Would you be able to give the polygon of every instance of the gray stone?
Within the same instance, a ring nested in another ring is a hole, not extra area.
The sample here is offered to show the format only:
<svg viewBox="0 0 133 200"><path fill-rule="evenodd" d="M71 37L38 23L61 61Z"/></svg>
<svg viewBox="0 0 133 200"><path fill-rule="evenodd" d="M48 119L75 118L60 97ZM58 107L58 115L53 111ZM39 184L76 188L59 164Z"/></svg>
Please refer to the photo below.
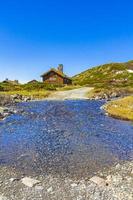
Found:
<svg viewBox="0 0 133 200"><path fill-rule="evenodd" d="M23 99L25 103L26 102L27 102L31 100L31 98L30 97L26 97Z"/></svg>

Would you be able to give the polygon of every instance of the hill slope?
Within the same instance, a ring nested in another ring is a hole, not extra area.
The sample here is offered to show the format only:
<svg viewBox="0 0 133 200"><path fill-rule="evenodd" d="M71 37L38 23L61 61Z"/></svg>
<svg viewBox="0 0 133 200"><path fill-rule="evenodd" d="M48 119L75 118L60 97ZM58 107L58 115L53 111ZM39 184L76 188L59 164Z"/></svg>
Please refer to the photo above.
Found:
<svg viewBox="0 0 133 200"><path fill-rule="evenodd" d="M133 95L133 61L128 61L130 62L122 63L112 63L99 66L85 71L73 77L73 82L78 85L94 87L94 89L88 94L89 98L96 99L108 99L116 97L131 95Z"/></svg>
<svg viewBox="0 0 133 200"><path fill-rule="evenodd" d="M128 61L130 62L122 63L114 63L106 64L96 67L92 68L81 73L73 77L74 84L75 83L81 85L88 85L98 87L107 87L111 85L114 86L120 87L127 86L132 86L133 88L133 61Z"/></svg>

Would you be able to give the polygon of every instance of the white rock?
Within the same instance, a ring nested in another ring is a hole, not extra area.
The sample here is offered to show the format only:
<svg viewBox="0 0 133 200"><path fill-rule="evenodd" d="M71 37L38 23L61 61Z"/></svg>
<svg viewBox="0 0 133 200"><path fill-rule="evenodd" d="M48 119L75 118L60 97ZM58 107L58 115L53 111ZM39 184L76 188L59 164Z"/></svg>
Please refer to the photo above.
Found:
<svg viewBox="0 0 133 200"><path fill-rule="evenodd" d="M106 186L107 184L105 180L104 179L97 176L95 176L91 178L90 181L98 185L99 186Z"/></svg>
<svg viewBox="0 0 133 200"><path fill-rule="evenodd" d="M124 71L117 71L116 74L120 74L124 73Z"/></svg>
<svg viewBox="0 0 133 200"><path fill-rule="evenodd" d="M126 70L130 73L133 73L133 70Z"/></svg>
<svg viewBox="0 0 133 200"><path fill-rule="evenodd" d="M71 186L72 187L77 187L77 184L76 183L72 183Z"/></svg>
<svg viewBox="0 0 133 200"><path fill-rule="evenodd" d="M47 189L47 192L52 192L53 190L53 188L51 187Z"/></svg>
<svg viewBox="0 0 133 200"><path fill-rule="evenodd" d="M23 177L25 178L21 179L22 183L27 186L30 187L32 187L40 183L40 181L33 179L29 177Z"/></svg>

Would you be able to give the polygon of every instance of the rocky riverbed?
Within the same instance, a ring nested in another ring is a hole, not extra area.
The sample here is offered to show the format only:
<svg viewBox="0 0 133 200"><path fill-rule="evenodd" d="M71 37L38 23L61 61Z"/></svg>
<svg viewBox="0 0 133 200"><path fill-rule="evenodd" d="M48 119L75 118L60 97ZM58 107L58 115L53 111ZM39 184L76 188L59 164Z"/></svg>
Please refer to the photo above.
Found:
<svg viewBox="0 0 133 200"><path fill-rule="evenodd" d="M127 162L123 164L118 164L107 171L105 170L99 172L94 176L90 178L75 180L68 178L62 179L61 177L49 175L43 176L25 177L25 175L21 175L14 170L15 169L10 169L6 167L0 167L0 199L3 200L133 200L133 162Z"/></svg>

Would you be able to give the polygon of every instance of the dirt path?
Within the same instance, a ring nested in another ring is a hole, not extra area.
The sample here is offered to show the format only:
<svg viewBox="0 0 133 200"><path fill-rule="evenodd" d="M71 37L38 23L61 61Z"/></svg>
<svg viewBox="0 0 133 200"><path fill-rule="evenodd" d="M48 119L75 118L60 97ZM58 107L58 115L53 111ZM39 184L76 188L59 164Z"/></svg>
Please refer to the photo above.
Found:
<svg viewBox="0 0 133 200"><path fill-rule="evenodd" d="M66 91L61 91L55 92L48 97L47 99L50 100L59 100L74 99L88 99L87 94L94 88L88 87L82 87L84 88L80 88Z"/></svg>

